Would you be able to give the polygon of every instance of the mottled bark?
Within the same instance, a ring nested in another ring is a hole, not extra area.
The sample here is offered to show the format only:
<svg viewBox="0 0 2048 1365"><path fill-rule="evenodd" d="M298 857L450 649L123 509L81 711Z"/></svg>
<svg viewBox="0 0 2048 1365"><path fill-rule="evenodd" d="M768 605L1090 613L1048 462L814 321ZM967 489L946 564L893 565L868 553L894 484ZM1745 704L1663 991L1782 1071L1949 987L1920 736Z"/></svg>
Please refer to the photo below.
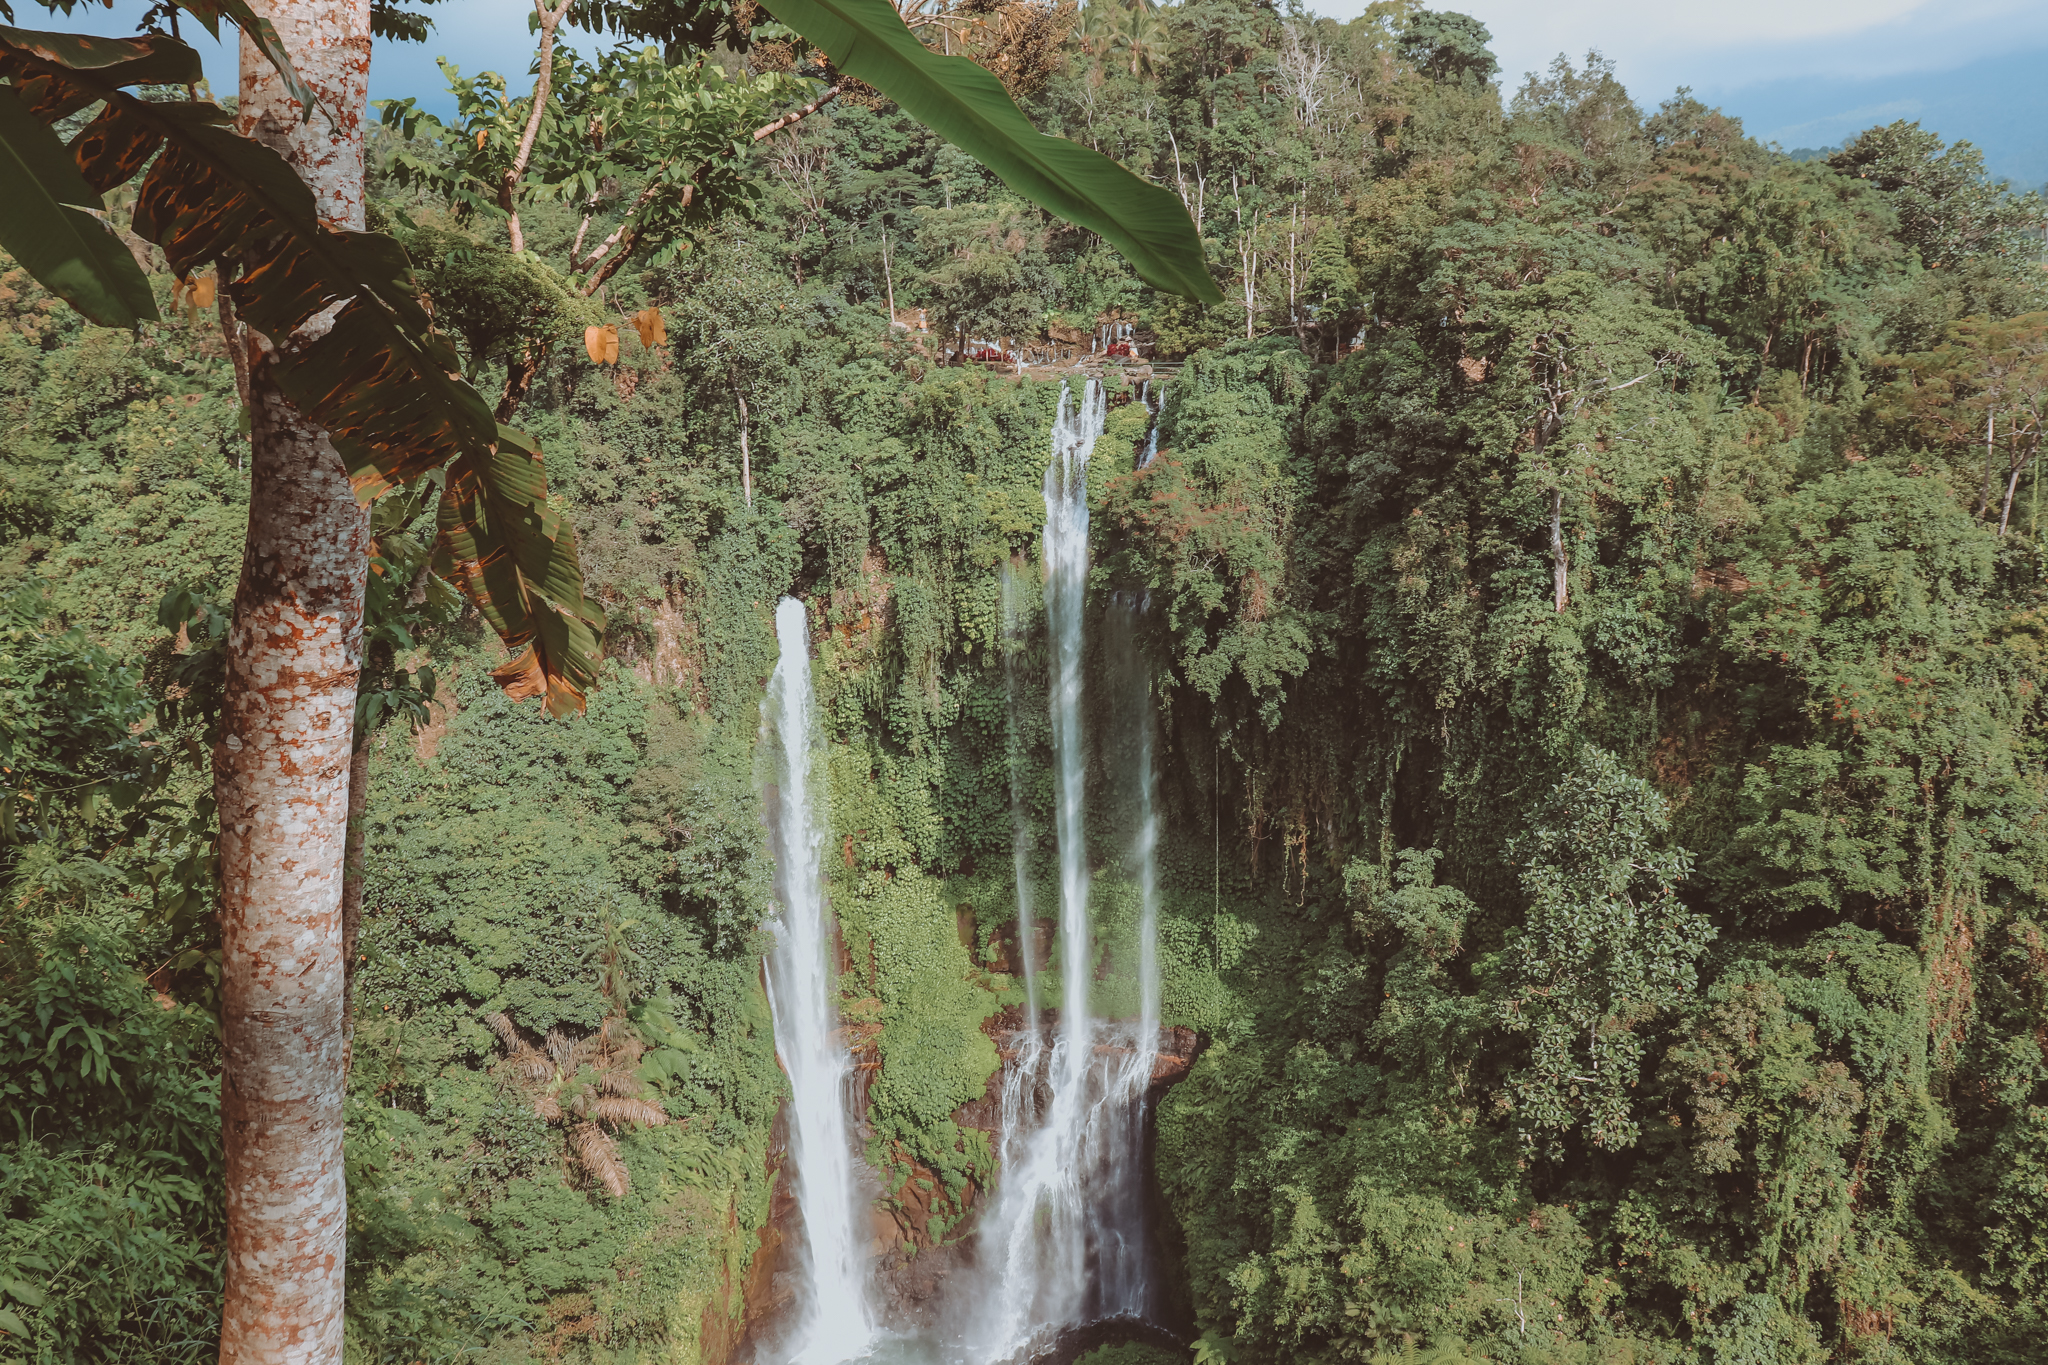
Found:
<svg viewBox="0 0 2048 1365"><path fill-rule="evenodd" d="M309 121L302 119L300 105L286 93L279 75L245 37L241 45L237 130L264 142L286 158L312 190L323 220L335 227L362 230L365 224L364 133L370 53L369 0L252 0L253 7L272 21L299 74L322 102Z"/></svg>
<svg viewBox="0 0 2048 1365"><path fill-rule="evenodd" d="M553 8L535 0L534 9L538 20L540 39L536 67L537 75L526 122L512 162L500 179L499 204L506 211L511 249L516 255L526 250L518 206L519 187L528 166L538 130L545 116L551 86L553 49L557 30L569 7L570 0L564 0Z"/></svg>
<svg viewBox="0 0 2048 1365"><path fill-rule="evenodd" d="M368 520L349 488L342 462L323 432L304 421L277 389L266 357L253 357L249 377L252 428L250 522L229 640L221 741L214 754L221 827L223 1106L227 1225L222 1365L337 1365L341 1358L345 1207L342 1138L344 973L341 910L355 694L360 661ZM369 0L257 0L324 108L305 122L266 62L243 43L239 129L280 151L311 187L324 219L336 227L362 228L364 215L362 135L369 55Z"/></svg>

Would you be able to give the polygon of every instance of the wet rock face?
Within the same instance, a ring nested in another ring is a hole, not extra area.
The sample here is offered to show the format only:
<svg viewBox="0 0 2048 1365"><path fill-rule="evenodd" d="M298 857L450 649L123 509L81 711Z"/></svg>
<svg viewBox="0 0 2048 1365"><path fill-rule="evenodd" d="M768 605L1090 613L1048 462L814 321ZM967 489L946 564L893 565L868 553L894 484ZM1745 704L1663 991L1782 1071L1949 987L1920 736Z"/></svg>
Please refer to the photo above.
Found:
<svg viewBox="0 0 2048 1365"><path fill-rule="evenodd" d="M940 1216L952 1220L945 1235L958 1242L970 1228L969 1220L978 1207L980 1187L971 1180L956 1198L945 1190L937 1173L916 1162L907 1162L909 1173L883 1204L870 1211L875 1234L869 1253L879 1256L899 1246L906 1254L915 1255L930 1251L940 1244L929 1228L933 1219ZM893 1232L883 1228L884 1221L893 1226Z"/></svg>
<svg viewBox="0 0 2048 1365"><path fill-rule="evenodd" d="M954 1115L956 1123L994 1133L999 1121L998 1101L1008 1070L1019 1054L1019 1036L1024 1030L1024 1013L1022 1007L1011 1005L987 1019L982 1030L995 1042L1003 1066L990 1077L983 1097L960 1108ZM1183 1080L1200 1054L1202 1042L1197 1030L1186 1027L1161 1027L1151 1081L1155 1091ZM1047 1009L1040 1012L1040 1030L1057 1032L1059 1010ZM1129 1050L1107 1042L1096 1045L1097 1055L1108 1055Z"/></svg>
<svg viewBox="0 0 2048 1365"><path fill-rule="evenodd" d="M1161 1028L1158 1050L1152 1075L1152 1086L1156 1089L1171 1085L1185 1078L1199 1055L1201 1044L1199 1035L1194 1029L1183 1027Z"/></svg>
<svg viewBox="0 0 2048 1365"><path fill-rule="evenodd" d="M913 1162L908 1178L870 1205L867 1227L876 1317L894 1331L942 1334L949 1328L948 1312L958 1312L976 1265L975 1236L986 1191L971 1182L956 1202L934 1173ZM732 1365L753 1359L760 1345L775 1342L797 1305L801 1216L786 1180L777 1180L772 1206L736 1303L714 1323L708 1312L702 1360L708 1365ZM1025 1022L1023 1008L1010 1005L984 1022L983 1029L997 1046L1001 1065L989 1076L982 1096L953 1112L956 1124L998 1136L1003 1085L1018 1059ZM1097 1346L1127 1340L1172 1339L1140 1324L1112 1321L1074 1329L1031 1365L1063 1365ZM1150 1083L1150 1099L1185 1077L1200 1054L1202 1041L1195 1029L1161 1028ZM879 1027L854 1024L844 1030L856 1060L852 1081L856 1126L864 1124L868 1092L882 1066L873 1036ZM786 1154L786 1119L778 1114L768 1159L772 1172ZM1057 1030L1058 1010L1042 1010L1040 1029ZM940 1214L949 1220L940 1241L931 1236L930 1223ZM1104 1042L1097 1050L1105 1054L1128 1049Z"/></svg>
<svg viewBox="0 0 2048 1365"><path fill-rule="evenodd" d="M970 1241L958 1241L920 1251L901 1242L875 1263L876 1316L893 1330L925 1334L941 1334L946 1330L948 1312L957 1308L960 1296L953 1287L970 1279L976 1263Z"/></svg>
<svg viewBox="0 0 2048 1365"><path fill-rule="evenodd" d="M1024 957L1020 949L1017 925L1013 921L1001 924L992 931L990 942L995 955L988 963L989 970L1014 976L1022 974ZM1057 921L1047 918L1033 920L1030 927L1031 965L1034 971L1045 971L1049 969L1053 947L1058 931ZM1004 1011L1004 1015L1015 1013L1021 1018L1021 1010L1013 1005Z"/></svg>
<svg viewBox="0 0 2048 1365"><path fill-rule="evenodd" d="M1110 1320L1089 1324L1064 1332L1049 1349L1033 1357L1027 1365L1071 1365L1081 1357L1103 1347L1131 1343L1143 1343L1179 1353L1186 1352L1187 1343L1170 1332L1155 1325L1125 1320Z"/></svg>
<svg viewBox="0 0 2048 1365"><path fill-rule="evenodd" d="M721 1274L721 1288L704 1314L700 1355L703 1365L720 1365L753 1360L762 1341L772 1341L787 1323L795 1306L798 1277L796 1240L801 1230L801 1214L788 1182L778 1178L774 1181L768 1220L758 1232L755 1250L736 1295L728 1271ZM787 1156L788 1128L786 1109L778 1111L771 1132L765 1168L773 1178Z"/></svg>
<svg viewBox="0 0 2048 1365"><path fill-rule="evenodd" d="M871 1219L878 1317L894 1330L944 1332L947 1311L960 1312L967 1279L976 1267L977 1232L987 1191L971 1183L957 1203L944 1193L936 1176L917 1166L886 1207L876 1206ZM981 1130L995 1145L1000 1136L1003 1090L1021 1054L1026 1021L1023 1007L1011 1005L984 1021L983 1030L997 1046L1001 1065L988 1077L982 1096L954 1110L953 1119L960 1127ZM1190 1028L1161 1028L1150 1083L1150 1100L1186 1076L1201 1050L1201 1037ZM1059 1011L1041 1010L1038 1023L1042 1031L1057 1032ZM939 1213L951 1220L939 1241L930 1236L930 1220ZM1098 1055L1128 1052L1128 1047L1106 1042L1097 1044ZM1111 1339L1098 1333L1073 1339L1099 1345ZM1040 1096L1041 1105L1050 1102L1050 1092ZM1133 1325L1122 1324L1127 1336Z"/></svg>

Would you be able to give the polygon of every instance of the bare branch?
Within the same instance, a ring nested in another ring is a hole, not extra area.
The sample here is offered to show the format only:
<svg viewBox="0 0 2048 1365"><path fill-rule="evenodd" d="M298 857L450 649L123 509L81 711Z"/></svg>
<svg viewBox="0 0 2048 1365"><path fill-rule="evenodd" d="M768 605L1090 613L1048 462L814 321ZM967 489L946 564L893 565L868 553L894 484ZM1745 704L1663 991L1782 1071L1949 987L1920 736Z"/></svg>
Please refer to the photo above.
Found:
<svg viewBox="0 0 2048 1365"><path fill-rule="evenodd" d="M815 113L839 95L841 87L836 84L822 92L815 100L764 125L752 134L752 141L757 143Z"/></svg>
<svg viewBox="0 0 2048 1365"><path fill-rule="evenodd" d="M541 26L537 76L528 117L512 163L502 175L497 201L508 216L511 249L516 253L524 252L523 230L517 211L517 190L529 164L533 148L550 93L552 73L552 52L556 31L572 1L565 0L550 10L544 0L532 0Z"/></svg>

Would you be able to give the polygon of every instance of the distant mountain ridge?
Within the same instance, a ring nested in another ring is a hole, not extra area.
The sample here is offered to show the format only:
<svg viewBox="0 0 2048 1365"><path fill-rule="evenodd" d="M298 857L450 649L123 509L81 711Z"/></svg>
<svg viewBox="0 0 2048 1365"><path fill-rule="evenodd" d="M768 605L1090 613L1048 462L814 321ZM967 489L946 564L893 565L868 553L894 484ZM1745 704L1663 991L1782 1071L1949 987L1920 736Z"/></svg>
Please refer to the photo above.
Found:
<svg viewBox="0 0 2048 1365"><path fill-rule="evenodd" d="M1751 85L1703 89L1699 96L1742 118L1746 129L1759 140L1789 148L1794 159L1817 159L1867 127L1900 119L1916 121L1950 141L1969 140L1984 151L1988 171L2025 190L2048 184L2048 88L2038 78L2048 50L2036 47L1941 70L1859 78L1819 76L1784 77Z"/></svg>

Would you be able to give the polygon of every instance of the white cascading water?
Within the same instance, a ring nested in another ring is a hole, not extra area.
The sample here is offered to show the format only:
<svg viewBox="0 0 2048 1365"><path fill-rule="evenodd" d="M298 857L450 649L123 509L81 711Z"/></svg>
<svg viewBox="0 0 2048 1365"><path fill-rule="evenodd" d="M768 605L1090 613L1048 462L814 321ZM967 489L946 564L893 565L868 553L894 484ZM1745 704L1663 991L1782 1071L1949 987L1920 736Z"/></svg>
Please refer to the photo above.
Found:
<svg viewBox="0 0 2048 1365"><path fill-rule="evenodd" d="M830 918L822 892L820 861L825 825L812 791L813 713L806 608L794 598L782 598L775 615L780 655L763 704L764 727L776 735L780 757L777 813L779 914L769 922L776 944L768 960L767 980L777 1051L790 1081L789 1146L782 1177L793 1182L804 1229L799 1254L808 1301L780 1353L791 1365L831 1365L864 1354L876 1333L867 1301L857 1205L859 1197L846 1105L850 1057L839 1034L840 1014Z"/></svg>
<svg viewBox="0 0 2048 1365"><path fill-rule="evenodd" d="M1088 910L1089 878L1085 841L1085 791L1086 753L1081 716L1085 609L1089 566L1087 476L1089 458L1106 422L1107 406L1100 383L1090 379L1077 406L1065 387L1052 432L1052 456L1042 485L1047 517L1043 540L1046 609L1051 661L1050 706L1055 768L1055 829L1058 851L1062 969L1061 1042L1064 1046L1055 1098L1056 1112L1062 1095L1078 1104L1090 1054L1089 989L1093 956Z"/></svg>
<svg viewBox="0 0 2048 1365"><path fill-rule="evenodd" d="M1142 1105L1157 1055L1157 962L1149 940L1140 948L1146 1006L1136 1027L1100 1024L1088 1004L1095 957L1088 905L1090 885L1084 832L1086 753L1082 724L1082 684L1088 553L1087 466L1107 413L1100 384L1090 380L1078 405L1063 390L1044 487L1047 521L1044 535L1045 597L1051 659L1050 715L1055 763L1055 825L1059 860L1061 997L1057 1026L1049 1039L1033 1011L1001 1088L1001 1185L982 1227L980 1261L991 1280L968 1341L976 1361L1015 1360L1050 1345L1062 1330L1086 1321L1144 1315L1146 1299L1143 1217ZM1150 834L1141 837L1142 882L1150 886ZM1019 846L1019 900L1028 895L1027 860ZM1148 772L1144 827L1149 833L1149 736L1145 741ZM1152 893L1146 888L1146 934L1150 938Z"/></svg>

